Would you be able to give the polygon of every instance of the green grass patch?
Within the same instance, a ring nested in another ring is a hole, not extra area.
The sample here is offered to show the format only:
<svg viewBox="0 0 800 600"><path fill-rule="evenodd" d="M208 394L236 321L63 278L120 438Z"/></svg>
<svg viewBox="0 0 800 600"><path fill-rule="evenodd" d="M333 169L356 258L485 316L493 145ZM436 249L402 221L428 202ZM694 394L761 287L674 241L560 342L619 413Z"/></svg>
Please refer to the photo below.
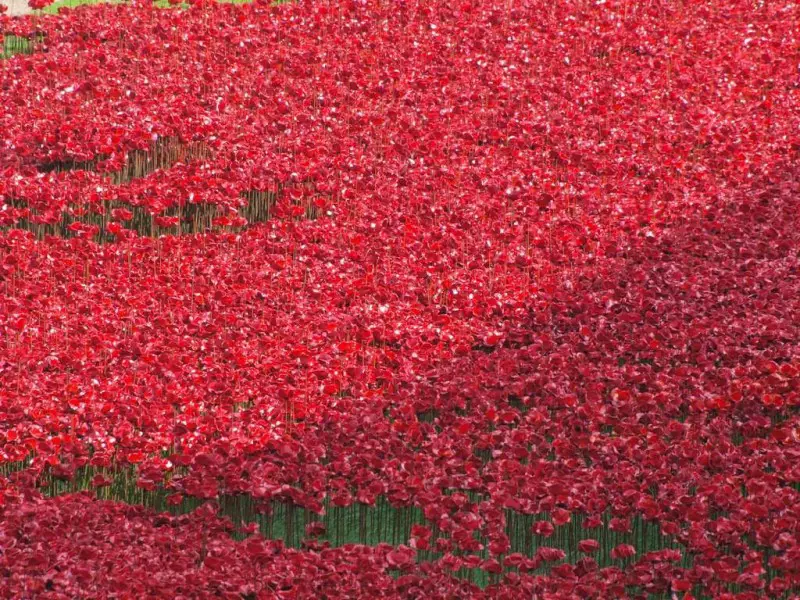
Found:
<svg viewBox="0 0 800 600"><path fill-rule="evenodd" d="M60 0L44 8L41 12L48 14L57 14L61 8L74 8L79 6L97 4L102 1L111 4L120 4L125 2L125 0Z"/></svg>
<svg viewBox="0 0 800 600"><path fill-rule="evenodd" d="M93 5L101 3L118 4L122 4L127 3L127 0L59 0L44 8L42 12L46 14L57 14L60 8L65 8L69 9L85 5ZM156 0L155 6L159 8L173 8L177 7L186 8L190 5L184 3L172 5L166 0ZM246 4L253 0L217 0L217 2L225 4ZM291 0L276 0L273 5L283 4Z"/></svg>

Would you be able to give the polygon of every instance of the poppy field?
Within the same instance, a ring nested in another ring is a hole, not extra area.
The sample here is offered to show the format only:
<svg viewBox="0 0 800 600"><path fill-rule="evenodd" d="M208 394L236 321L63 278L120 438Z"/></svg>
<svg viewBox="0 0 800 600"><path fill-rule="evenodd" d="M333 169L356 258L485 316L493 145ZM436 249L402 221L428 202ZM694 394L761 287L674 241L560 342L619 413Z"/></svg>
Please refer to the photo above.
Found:
<svg viewBox="0 0 800 600"><path fill-rule="evenodd" d="M799 599L800 591L800 6L787 0L502 0L368 0L229 3L171 2L88 5L12 18L1 13L0 104L0 598L267 598Z"/></svg>

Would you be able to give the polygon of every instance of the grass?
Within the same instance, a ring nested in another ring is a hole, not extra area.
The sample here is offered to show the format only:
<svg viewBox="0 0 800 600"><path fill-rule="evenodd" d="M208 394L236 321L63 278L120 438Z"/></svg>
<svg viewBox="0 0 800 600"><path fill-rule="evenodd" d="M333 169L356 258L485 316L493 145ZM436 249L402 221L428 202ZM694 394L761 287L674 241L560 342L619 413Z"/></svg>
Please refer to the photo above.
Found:
<svg viewBox="0 0 800 600"><path fill-rule="evenodd" d="M84 5L91 5L98 4L103 2L113 4L118 4L125 3L127 0L60 0L44 8L42 12L46 14L57 14L60 8L73 8ZM228 4L246 4L252 0L217 0L218 2ZM160 8L173 8L167 0L156 0L155 5ZM273 4L281 4L289 0L276 0ZM176 6L186 8L187 4L184 3Z"/></svg>
<svg viewBox="0 0 800 600"><path fill-rule="evenodd" d="M60 0L44 8L41 12L48 14L58 14L59 8L74 8L78 6L96 4L101 0ZM120 4L125 2L125 0L103 0L110 4Z"/></svg>

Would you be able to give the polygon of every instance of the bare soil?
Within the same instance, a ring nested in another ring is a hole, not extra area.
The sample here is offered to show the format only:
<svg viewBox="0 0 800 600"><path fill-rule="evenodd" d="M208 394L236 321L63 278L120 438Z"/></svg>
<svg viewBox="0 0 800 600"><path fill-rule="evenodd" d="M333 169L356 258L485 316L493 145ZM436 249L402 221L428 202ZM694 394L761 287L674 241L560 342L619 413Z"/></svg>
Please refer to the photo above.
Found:
<svg viewBox="0 0 800 600"><path fill-rule="evenodd" d="M7 14L12 16L16 16L28 14L32 11L28 5L27 0L0 0L0 4L5 4L8 8Z"/></svg>

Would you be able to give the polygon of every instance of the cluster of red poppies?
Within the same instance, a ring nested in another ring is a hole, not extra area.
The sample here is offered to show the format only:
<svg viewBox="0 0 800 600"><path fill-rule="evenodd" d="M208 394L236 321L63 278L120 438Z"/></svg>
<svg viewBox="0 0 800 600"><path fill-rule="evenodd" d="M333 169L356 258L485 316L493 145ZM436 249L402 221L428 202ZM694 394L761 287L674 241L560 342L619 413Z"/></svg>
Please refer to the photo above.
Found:
<svg viewBox="0 0 800 600"><path fill-rule="evenodd" d="M137 5L98 5L47 17L0 18L4 33L27 39L29 51L0 61L0 570L0 595L50 597L373 597L599 597L644 596L795 597L800 591L800 113L800 25L791 2L394 2L195 5L184 11Z"/></svg>

